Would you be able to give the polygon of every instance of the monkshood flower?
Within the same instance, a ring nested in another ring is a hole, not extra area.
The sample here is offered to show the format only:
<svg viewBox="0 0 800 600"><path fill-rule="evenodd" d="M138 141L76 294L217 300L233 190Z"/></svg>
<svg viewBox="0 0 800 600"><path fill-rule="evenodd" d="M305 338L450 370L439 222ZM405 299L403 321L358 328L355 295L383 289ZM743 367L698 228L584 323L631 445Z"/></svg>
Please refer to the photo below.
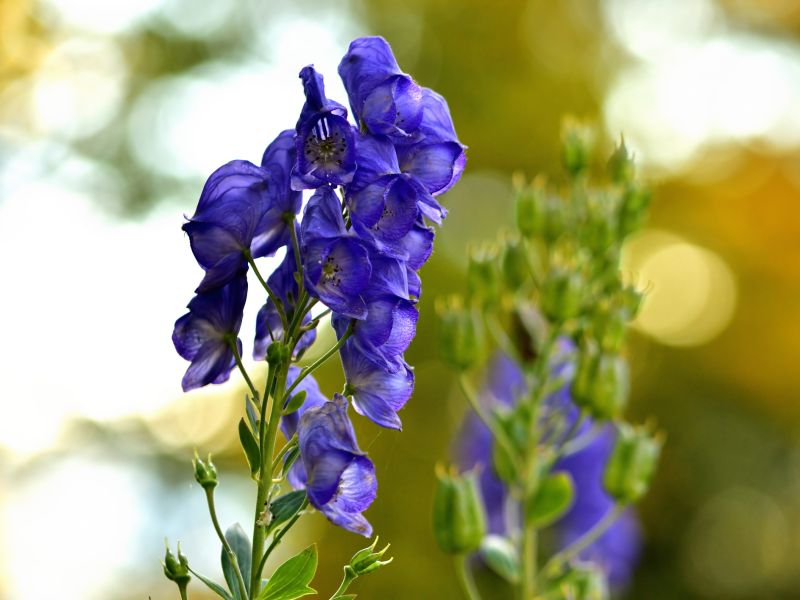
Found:
<svg viewBox="0 0 800 600"><path fill-rule="evenodd" d="M300 77L303 82L306 100L296 127L296 145L297 161L292 174L292 187L297 190L317 188L325 184L340 185L348 183L352 178L356 167L353 129L347 120L347 110L342 105L327 99L324 90L323 78L311 65L301 69Z"/></svg>
<svg viewBox="0 0 800 600"><path fill-rule="evenodd" d="M258 166L243 160L232 161L221 167L210 176L203 189L195 213L183 227L189 236L192 250L197 261L207 271L197 291L203 292L220 287L233 279L247 264L247 254L254 258L272 255L289 241L289 226L301 205L301 197L285 188L285 183L273 175L281 172L291 156L270 145L265 153L265 166ZM280 147L286 142L284 133L274 143Z"/></svg>
<svg viewBox="0 0 800 600"><path fill-rule="evenodd" d="M603 471L613 444L612 430L608 429L579 452L561 460L553 471L567 471L572 477L575 488L575 505L555 524L559 546L565 547L591 529L613 506L613 500L604 492L602 484ZM487 427L471 412L462 427L457 443L457 451L461 469L468 470L478 465L482 467L480 483L486 509L490 533L504 534L519 521L519 515L508 512L508 491L492 467L493 438ZM621 516L603 535L580 554L579 558L591 561L603 568L614 586L622 586L627 582L634 567L639 549L639 538L636 517L629 511ZM525 391L525 380L518 366L507 356L500 354L492 361L481 396L481 402L488 407L511 407ZM568 425L572 424L579 413L566 392L569 386L565 386L546 399L546 409L564 411ZM556 364L554 371L563 373L572 366L563 362ZM577 434L585 433L591 427L591 423L585 423Z"/></svg>
<svg viewBox="0 0 800 600"><path fill-rule="evenodd" d="M343 368L346 376L345 395L353 397L353 404L356 411L381 426L398 430L403 427L398 414L412 394L414 385L414 374L408 364L399 356L395 357L395 366L391 369L386 369L358 350L352 340L348 340L340 350Z"/></svg>
<svg viewBox="0 0 800 600"><path fill-rule="evenodd" d="M331 402L306 409L300 419L297 431L301 458L306 477L304 483L310 503L335 524L353 532L369 537L373 528L361 513L368 508L377 495L377 486L374 465L358 446L353 428L347 413L348 400L337 393Z"/></svg>
<svg viewBox="0 0 800 600"><path fill-rule="evenodd" d="M422 118L422 88L409 76L400 70L389 44L381 37L362 37L351 42L347 53L341 61L338 70L347 91L354 116L362 128L372 134L389 136L393 139L401 139L408 136L417 129Z"/></svg>
<svg viewBox="0 0 800 600"><path fill-rule="evenodd" d="M306 207L301 225L301 246L303 258L305 283L310 295L317 298L334 311L350 318L363 319L367 314L367 307L362 295L369 283L372 271L368 250L364 243L346 229L338 199L333 189L327 185L316 191Z"/></svg>
<svg viewBox="0 0 800 600"><path fill-rule="evenodd" d="M285 310L291 315L295 308L298 297L299 291L295 275L297 268L294 252L289 248L283 261L268 279L267 283L282 303ZM253 359L258 360L265 360L268 346L273 340L280 339L284 335L283 325L277 308L270 298L259 311L256 320L256 331L253 350ZM316 329L310 329L301 336L294 349L294 355L299 356L309 348L316 339ZM306 314L303 319L304 326L312 320L311 314Z"/></svg>
<svg viewBox="0 0 800 600"><path fill-rule="evenodd" d="M240 271L239 276L223 287L196 295L188 304L189 312L178 319L175 324L172 338L176 349L180 356L191 362L182 380L183 391L187 391L204 386L210 383L221 383L228 380L231 371L235 365L234 343L240 356L242 345L237 336L241 325L243 310L247 293L247 282L244 272Z"/></svg>

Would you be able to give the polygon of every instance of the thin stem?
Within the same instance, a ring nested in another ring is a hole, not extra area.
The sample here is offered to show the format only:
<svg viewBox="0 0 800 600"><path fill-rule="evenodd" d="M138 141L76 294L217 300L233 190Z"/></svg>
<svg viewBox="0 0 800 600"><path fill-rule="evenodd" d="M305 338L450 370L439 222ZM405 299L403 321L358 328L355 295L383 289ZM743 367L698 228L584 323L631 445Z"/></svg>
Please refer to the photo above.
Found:
<svg viewBox="0 0 800 600"><path fill-rule="evenodd" d="M289 398L291 393L305 377L312 373L323 364L340 349L351 335L353 331L355 320L351 320L350 324L345 332L335 345L328 350L319 358L310 365L302 369L298 376L292 384L286 391L283 397L283 403Z"/></svg>
<svg viewBox="0 0 800 600"><path fill-rule="evenodd" d="M273 291L262 276L254 260L248 250L245 254L245 257L268 296L275 306L279 314L284 331L286 331L288 323L286 316L284 307L282 302Z"/></svg>
<svg viewBox="0 0 800 600"><path fill-rule="evenodd" d="M542 573L547 573L555 571L563 564L568 562L577 556L601 537L608 529L621 515L625 509L624 505L616 503L592 528L565 549L551 557L542 569Z"/></svg>
<svg viewBox="0 0 800 600"><path fill-rule="evenodd" d="M238 368L247 384L256 403L259 401L259 394L255 387L244 366L235 341L230 339L229 344L233 353Z"/></svg>
<svg viewBox="0 0 800 600"><path fill-rule="evenodd" d="M454 557L455 566L459 581L466 597L470 600L480 600L481 598L480 594L476 585L470 569L467 564L468 556L465 554L461 554Z"/></svg>
<svg viewBox="0 0 800 600"><path fill-rule="evenodd" d="M244 581L236 555L231 548L220 527L216 513L213 488L205 488L209 512L211 517L214 528L220 540L224 550L228 557L233 567L240 590L245 599L249 598Z"/></svg>
<svg viewBox="0 0 800 600"><path fill-rule="evenodd" d="M498 425L495 419L490 415L486 411L480 404L473 388L465 373L461 373L458 378L459 384L463 394L467 399L473 410L490 431L495 440L501 445L509 458L519 468L519 461L517 455L505 432Z"/></svg>
<svg viewBox="0 0 800 600"><path fill-rule="evenodd" d="M602 426L595 424L590 430L585 433L566 442L562 447L559 453L559 457L565 457L576 453L584 449L596 439L597 439L602 431Z"/></svg>
<svg viewBox="0 0 800 600"><path fill-rule="evenodd" d="M521 600L530 600L536 588L537 535L536 528L526 524L523 534L523 575L522 580L523 586L521 590Z"/></svg>
<svg viewBox="0 0 800 600"><path fill-rule="evenodd" d="M300 283L299 285L301 294L304 289L304 276L302 260L297 234L294 223L291 223L289 228L291 237L292 245L295 257L295 261L300 278ZM291 218L294 219L294 214Z"/></svg>
<svg viewBox="0 0 800 600"><path fill-rule="evenodd" d="M261 573L269 556L279 543L283 537L299 518L302 512L308 505L308 498L306 497L297 512L287 523L274 537L260 561L258 572Z"/></svg>
<svg viewBox="0 0 800 600"><path fill-rule="evenodd" d="M487 328L496 342L503 352L519 364L524 363L513 343L500 323L495 315L490 313L484 312L484 321Z"/></svg>
<svg viewBox="0 0 800 600"><path fill-rule="evenodd" d="M329 600L335 600L342 597L347 590L350 584L358 577L350 566L345 566L344 573L342 581L337 589L333 594Z"/></svg>
<svg viewBox="0 0 800 600"><path fill-rule="evenodd" d="M275 469L279 466L282 458L290 451L297 446L297 434L295 433L291 439L284 446L278 453L274 459L272 463L271 473L274 473Z"/></svg>

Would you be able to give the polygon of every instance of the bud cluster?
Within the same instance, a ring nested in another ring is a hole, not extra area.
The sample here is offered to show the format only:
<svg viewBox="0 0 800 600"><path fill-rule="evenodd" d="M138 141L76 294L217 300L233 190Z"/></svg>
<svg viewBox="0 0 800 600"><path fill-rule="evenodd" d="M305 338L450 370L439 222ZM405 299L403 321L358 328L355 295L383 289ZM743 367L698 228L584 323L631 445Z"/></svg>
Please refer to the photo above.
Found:
<svg viewBox="0 0 800 600"><path fill-rule="evenodd" d="M632 155L621 139L604 165L597 164L598 135L590 126L573 120L565 122L560 153L566 176L561 182L538 176L530 184L515 176L514 207L515 231L501 233L496 243L473 248L468 259L465 295L440 300L437 306L442 325L442 355L447 365L456 370L473 410L466 417L458 439L455 462L465 475L441 471L434 507L434 530L441 549L454 555L479 551L484 564L521 591L523 597L602 599L623 582L633 565L621 564L613 549L630 548L625 557L636 556L635 516L629 507L645 495L655 472L663 440L649 428L630 426L621 420L628 404L631 382L625 344L628 327L639 311L643 294L620 276L620 257L625 239L643 225L651 195L638 181ZM535 554L537 529L553 528L550 560L541 561ZM484 381L478 394L472 391L476 376ZM537 562L547 565L537 576Z"/></svg>

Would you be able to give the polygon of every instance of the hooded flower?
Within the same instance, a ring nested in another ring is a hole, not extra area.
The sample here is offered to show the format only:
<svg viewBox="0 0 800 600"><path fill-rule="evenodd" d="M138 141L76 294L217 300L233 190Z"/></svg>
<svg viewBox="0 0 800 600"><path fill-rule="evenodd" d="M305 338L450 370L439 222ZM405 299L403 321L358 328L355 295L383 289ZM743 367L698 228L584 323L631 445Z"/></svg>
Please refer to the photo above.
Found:
<svg viewBox="0 0 800 600"><path fill-rule="evenodd" d="M183 378L182 385L184 391L202 387L210 383L221 383L229 379L230 372L235 365L235 356L231 345L235 343L238 352L241 356L241 342L237 337L241 325L242 315L247 293L247 282L244 272L240 272L239 276L223 287L197 295L188 304L189 312L178 319L175 324L172 339L177 352L185 359L192 361Z"/></svg>
<svg viewBox="0 0 800 600"><path fill-rule="evenodd" d="M326 184L339 185L348 183L352 178L356 167L353 129L347 120L347 110L341 105L326 98L322 76L310 65L301 70L300 77L303 82L306 100L296 127L296 136L295 140L297 160L292 176L292 187L297 190L306 189L314 189Z"/></svg>
<svg viewBox="0 0 800 600"><path fill-rule="evenodd" d="M301 418L297 429L301 460L305 473L305 481L297 482L305 487L310 503L319 510L333 523L355 533L370 537L373 529L361 513L368 508L377 495L377 483L374 466L365 453L359 449L351 423L347 413L348 402L343 396L336 394L333 401L305 410Z"/></svg>
<svg viewBox="0 0 800 600"><path fill-rule="evenodd" d="M237 159L216 170L205 184L195 213L183 227L189 236L192 250L197 261L205 269L206 274L197 291L204 292L219 288L232 280L247 265L246 252L254 258L271 255L288 241L289 231L285 214L294 214L300 207L298 199L292 196L287 196L273 178L271 170Z"/></svg>

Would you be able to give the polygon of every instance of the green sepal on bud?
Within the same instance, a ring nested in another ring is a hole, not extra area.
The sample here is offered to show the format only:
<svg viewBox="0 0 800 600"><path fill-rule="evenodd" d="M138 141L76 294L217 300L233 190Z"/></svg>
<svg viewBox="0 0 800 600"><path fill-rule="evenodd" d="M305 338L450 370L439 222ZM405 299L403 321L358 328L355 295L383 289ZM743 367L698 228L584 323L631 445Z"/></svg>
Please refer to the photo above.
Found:
<svg viewBox="0 0 800 600"><path fill-rule="evenodd" d="M501 271L504 284L510 291L515 292L531 279L531 273L525 247L519 238L515 237L509 237L506 241L503 248L501 259Z"/></svg>
<svg viewBox="0 0 800 600"><path fill-rule="evenodd" d="M189 571L189 566L187 557L181 552L180 541L177 545L177 558L171 551L165 539L165 556L162 562L164 573L167 579L174 582L180 587L185 588L191 579Z"/></svg>
<svg viewBox="0 0 800 600"><path fill-rule="evenodd" d="M607 164L607 171L609 176L613 182L622 185L626 185L633 181L635 176L636 171L633 156L628 149L622 136L619 143L610 157Z"/></svg>
<svg viewBox="0 0 800 600"><path fill-rule="evenodd" d="M470 249L467 270L467 283L468 297L472 303L485 307L495 305L500 296L501 286L500 272L498 266L498 253L496 247L488 244L479 247Z"/></svg>
<svg viewBox="0 0 800 600"><path fill-rule="evenodd" d="M595 132L593 128L572 118L568 118L563 121L561 137L561 156L563 165L570 175L577 176L587 169L590 163L595 141Z"/></svg>
<svg viewBox="0 0 800 600"><path fill-rule="evenodd" d="M542 285L541 296L541 308L543 313L551 322L562 323L581 314L584 283L582 275L573 268L557 265L552 265Z"/></svg>
<svg viewBox="0 0 800 600"><path fill-rule="evenodd" d="M437 468L438 483L434 499L433 526L435 537L441 549L446 553L457 554L471 553L479 548L487 529L485 511L478 488L477 473L473 471L460 475Z"/></svg>
<svg viewBox="0 0 800 600"><path fill-rule="evenodd" d="M479 316L476 311L464 306L459 297L455 296L448 301L437 302L437 311L440 317L441 327L441 335L440 339L442 359L452 368L459 371L467 370L477 365L483 360L485 349L484 331Z"/></svg>
<svg viewBox="0 0 800 600"><path fill-rule="evenodd" d="M541 235L544 230L545 219L546 183L545 179L539 176L529 185L520 184L516 188L514 201L516 226L521 235L529 239Z"/></svg>
<svg viewBox="0 0 800 600"><path fill-rule="evenodd" d="M582 348L575 377L572 386L572 397L577 405L588 410L593 417L600 419L613 419L621 415L627 404L629 393L629 372L627 362L620 354L603 352L595 343L589 343Z"/></svg>
<svg viewBox="0 0 800 600"><path fill-rule="evenodd" d="M379 542L377 536L373 543L368 547L361 550L354 554L348 566L353 572L355 576L365 575L374 571L392 562L393 557L389 557L385 560L383 560L384 555L390 547L389 543L382 549L378 551L374 550Z"/></svg>
<svg viewBox="0 0 800 600"><path fill-rule="evenodd" d="M630 314L626 305L613 305L608 302L602 302L597 305L592 319L593 337L604 351L614 353L619 352L623 346L628 323L630 319Z"/></svg>
<svg viewBox="0 0 800 600"><path fill-rule="evenodd" d="M634 503L644 496L649 488L657 466L663 444L663 436L651 433L646 427L634 427L624 422L617 425L617 435L613 451L607 464L603 480L606 490L612 498L623 504Z"/></svg>
<svg viewBox="0 0 800 600"><path fill-rule="evenodd" d="M193 461L194 472L196 481L206 490L214 489L218 483L216 467L211 460L211 456L210 453L207 460L203 461L195 451L195 457Z"/></svg>
<svg viewBox="0 0 800 600"><path fill-rule="evenodd" d="M607 600L610 596L609 588L606 575L599 567L591 564L571 565L567 571L548 582L544 600Z"/></svg>
<svg viewBox="0 0 800 600"><path fill-rule="evenodd" d="M274 368L278 368L280 365L288 363L291 355L289 346L281 341L273 341L267 349L267 363Z"/></svg>
<svg viewBox="0 0 800 600"><path fill-rule="evenodd" d="M630 184L623 193L618 212L618 220L619 234L620 238L624 238L638 230L642 227L645 219L647 210L651 202L652 196L649 190L635 184Z"/></svg>

